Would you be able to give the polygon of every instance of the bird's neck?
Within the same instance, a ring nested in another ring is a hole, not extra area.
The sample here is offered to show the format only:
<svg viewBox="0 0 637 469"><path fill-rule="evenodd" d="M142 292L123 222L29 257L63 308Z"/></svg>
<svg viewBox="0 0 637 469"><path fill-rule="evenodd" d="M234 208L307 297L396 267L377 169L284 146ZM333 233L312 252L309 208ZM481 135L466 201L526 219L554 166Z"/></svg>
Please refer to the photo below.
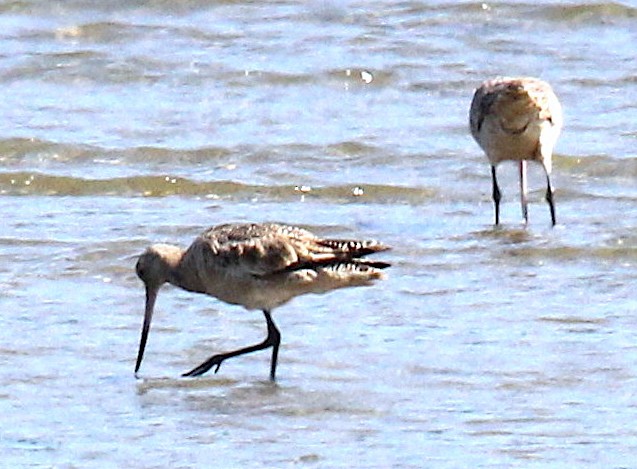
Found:
<svg viewBox="0 0 637 469"><path fill-rule="evenodd" d="M200 293L205 293L205 289L201 281L194 271L183 264L183 252L178 262L170 266L170 269L168 277L168 282L178 287L188 291Z"/></svg>
<svg viewBox="0 0 637 469"><path fill-rule="evenodd" d="M196 279L193 279L184 263L184 256L186 251L180 247L168 244L155 244L150 248L160 259L166 276L165 278L167 282L181 288L191 291L198 291L196 283Z"/></svg>

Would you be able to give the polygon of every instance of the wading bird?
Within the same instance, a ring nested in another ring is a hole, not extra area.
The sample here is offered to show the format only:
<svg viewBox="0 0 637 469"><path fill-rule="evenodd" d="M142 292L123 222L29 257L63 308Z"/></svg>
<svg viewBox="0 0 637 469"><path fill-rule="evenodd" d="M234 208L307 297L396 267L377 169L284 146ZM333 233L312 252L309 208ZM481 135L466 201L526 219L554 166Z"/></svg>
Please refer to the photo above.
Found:
<svg viewBox="0 0 637 469"><path fill-rule="evenodd" d="M562 113L559 101L549 84L536 78L522 77L524 78L499 78L485 82L475 91L470 110L470 127L472 135L486 154L491 164L492 194L495 206L495 225L499 224L499 212L501 195L496 176L496 168L499 163L505 160L519 161L520 188L522 212L525 222L528 222L528 212L526 170L526 160L536 161L543 166L546 176L547 189L545 197L550 209L552 224L556 223L553 189L550 179L552 164L552 153L562 126Z"/></svg>
<svg viewBox="0 0 637 469"><path fill-rule="evenodd" d="M215 374L225 359L272 347L270 378L274 382L281 335L271 317L272 309L306 293L323 293L339 288L369 285L375 280L383 278L382 270L391 264L361 259L366 255L390 249L377 241L321 239L305 229L279 224L223 224L209 229L196 238L187 250L172 245L162 244L152 245L140 256L136 265L136 274L145 283L146 295L145 311L135 371L136 376L142 362L158 291L163 284L167 282L188 291L210 295L230 304L240 305L249 310L262 310L267 324L267 336L263 342L234 351L215 355L182 376L198 376L215 367Z"/></svg>

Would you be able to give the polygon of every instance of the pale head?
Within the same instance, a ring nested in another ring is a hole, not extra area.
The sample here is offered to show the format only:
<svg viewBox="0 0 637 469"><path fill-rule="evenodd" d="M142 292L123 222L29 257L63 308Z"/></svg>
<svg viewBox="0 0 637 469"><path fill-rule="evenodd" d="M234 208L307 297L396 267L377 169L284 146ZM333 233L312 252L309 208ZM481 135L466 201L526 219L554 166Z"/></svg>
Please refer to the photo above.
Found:
<svg viewBox="0 0 637 469"><path fill-rule="evenodd" d="M183 249L169 244L155 244L146 249L146 251L139 256L136 266L136 273L146 286L152 286L157 288L169 280L170 274L178 265L183 255Z"/></svg>
<svg viewBox="0 0 637 469"><path fill-rule="evenodd" d="M139 258L136 265L136 272L138 276L145 284L146 294L145 312L135 371L137 373L142 361L157 296L160 287L169 280L174 269L178 266L184 251L180 248L176 246L164 244L156 244L148 248Z"/></svg>
<svg viewBox="0 0 637 469"><path fill-rule="evenodd" d="M530 121L535 118L537 111L533 103L529 98L528 92L524 86L524 82L516 81L507 82L501 83L499 87L500 91L497 95L492 105L491 114L497 117L499 123L503 130L512 134L520 134L527 129Z"/></svg>

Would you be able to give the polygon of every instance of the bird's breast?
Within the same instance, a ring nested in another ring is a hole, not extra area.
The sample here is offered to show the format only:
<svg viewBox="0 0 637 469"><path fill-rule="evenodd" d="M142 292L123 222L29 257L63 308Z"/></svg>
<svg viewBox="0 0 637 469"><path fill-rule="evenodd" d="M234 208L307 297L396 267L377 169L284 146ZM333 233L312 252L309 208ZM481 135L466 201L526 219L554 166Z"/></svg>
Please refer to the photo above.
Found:
<svg viewBox="0 0 637 469"><path fill-rule="evenodd" d="M226 276L222 278L218 278L213 282L207 282L206 289L207 294L227 303L232 304L239 305L249 310L270 310L285 303L296 295L293 289L285 287L284 283L275 283L262 279L257 276L244 276L240 277Z"/></svg>
<svg viewBox="0 0 637 469"><path fill-rule="evenodd" d="M538 150L542 128L542 122L536 119L520 118L506 120L494 118L485 119L481 130L479 142L493 165L505 160L540 160L541 156Z"/></svg>

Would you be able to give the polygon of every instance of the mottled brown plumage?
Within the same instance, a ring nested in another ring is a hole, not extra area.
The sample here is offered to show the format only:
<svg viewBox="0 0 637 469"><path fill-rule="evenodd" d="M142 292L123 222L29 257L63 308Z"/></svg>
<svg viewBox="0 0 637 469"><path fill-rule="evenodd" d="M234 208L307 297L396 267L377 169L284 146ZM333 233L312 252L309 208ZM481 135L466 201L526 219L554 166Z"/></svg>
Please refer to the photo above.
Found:
<svg viewBox="0 0 637 469"><path fill-rule="evenodd" d="M562 126L562 113L560 103L549 84L536 78L500 78L484 82L475 92L470 109L470 129L474 138L485 152L491 164L494 200L496 213L495 222L499 224L499 204L501 196L496 177L496 168L499 163L505 160L519 161L519 165L522 209L524 218L528 221L526 186L526 160L535 161L541 164L545 171L547 182L546 199L550 207L552 223L556 222L552 188L550 180L552 165L552 154Z"/></svg>
<svg viewBox="0 0 637 469"><path fill-rule="evenodd" d="M146 308L135 372L140 369L158 290L166 282L189 291L211 295L227 303L241 305L250 310L261 309L265 316L269 334L262 343L232 352L216 355L184 375L197 376L216 366L215 373L225 359L273 346L270 377L274 381L280 334L269 314L272 309L285 303L297 296L308 293L322 293L345 287L369 285L375 280L383 278L382 269L389 267L388 263L365 260L362 256L390 249L377 241L321 239L305 229L285 225L271 224L228 224L212 227L196 238L187 251L173 245L157 244L150 247L139 257L136 268L137 274L146 286Z"/></svg>

